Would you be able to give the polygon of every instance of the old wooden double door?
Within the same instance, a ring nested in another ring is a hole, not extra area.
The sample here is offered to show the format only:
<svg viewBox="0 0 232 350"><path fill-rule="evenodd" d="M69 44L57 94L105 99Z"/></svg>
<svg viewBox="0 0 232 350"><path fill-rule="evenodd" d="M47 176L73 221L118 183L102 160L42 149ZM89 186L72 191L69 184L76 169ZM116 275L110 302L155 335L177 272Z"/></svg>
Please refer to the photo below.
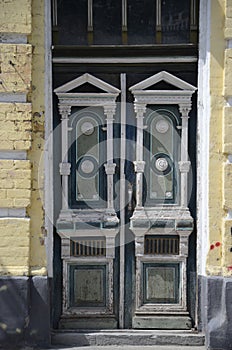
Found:
<svg viewBox="0 0 232 350"><path fill-rule="evenodd" d="M195 106L195 64L183 63L169 64L113 64L79 65L65 70L59 65L55 66L54 83L54 119L60 130L54 140L57 152L56 167L60 172L56 176L61 178L62 188L55 190L55 203L57 215L56 230L56 244L62 247L55 252L55 261L61 259L62 265L55 263L62 283L62 308L58 316L60 328L89 329L120 328L165 329L189 329L194 326L195 294L195 232L193 227L195 202L195 164L194 160L196 111Z"/></svg>

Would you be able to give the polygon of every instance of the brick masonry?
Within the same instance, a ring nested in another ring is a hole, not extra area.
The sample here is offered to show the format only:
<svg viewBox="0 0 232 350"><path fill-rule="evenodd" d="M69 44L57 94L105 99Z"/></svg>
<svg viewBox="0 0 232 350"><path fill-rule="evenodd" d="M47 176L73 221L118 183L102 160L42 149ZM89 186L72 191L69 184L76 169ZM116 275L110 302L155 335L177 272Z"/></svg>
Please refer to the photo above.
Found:
<svg viewBox="0 0 232 350"><path fill-rule="evenodd" d="M30 91L31 83L31 69L32 49L31 45L20 44L16 45L10 44L0 44L0 93L27 93Z"/></svg>
<svg viewBox="0 0 232 350"><path fill-rule="evenodd" d="M0 5L1 9L0 14L0 32L5 33L13 33L26 34L30 34L32 21L31 14L31 0L0 0Z"/></svg>
<svg viewBox="0 0 232 350"><path fill-rule="evenodd" d="M26 208L30 204L31 190L31 165L30 161L24 160L0 160L0 207L5 208Z"/></svg>
<svg viewBox="0 0 232 350"><path fill-rule="evenodd" d="M0 218L0 230L1 234L0 247L0 275L19 275L23 276L28 274L29 270L30 229L30 218Z"/></svg>
<svg viewBox="0 0 232 350"><path fill-rule="evenodd" d="M32 129L31 116L31 103L0 103L0 150L29 150L31 146Z"/></svg>

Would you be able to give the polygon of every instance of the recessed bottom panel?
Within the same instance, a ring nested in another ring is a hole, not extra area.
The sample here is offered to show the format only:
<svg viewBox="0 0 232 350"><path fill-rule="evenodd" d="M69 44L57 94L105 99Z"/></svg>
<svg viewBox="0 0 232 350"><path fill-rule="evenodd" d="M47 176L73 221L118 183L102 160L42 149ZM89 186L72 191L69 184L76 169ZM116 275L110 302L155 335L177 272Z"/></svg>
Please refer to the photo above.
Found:
<svg viewBox="0 0 232 350"><path fill-rule="evenodd" d="M180 291L179 286L180 281L179 276L179 263L144 263L143 266L143 295L144 293L143 303L164 304L168 303L175 304L179 302L179 295Z"/></svg>
<svg viewBox="0 0 232 350"><path fill-rule="evenodd" d="M64 329L117 329L118 327L118 322L115 316L114 315L110 316L101 316L97 317L93 315L88 316L90 317L79 316L81 317L65 317L61 318L59 325L59 328Z"/></svg>
<svg viewBox="0 0 232 350"><path fill-rule="evenodd" d="M70 307L86 308L97 307L106 307L106 292L107 288L106 271L106 265L101 265L97 266L91 265L70 265Z"/></svg>

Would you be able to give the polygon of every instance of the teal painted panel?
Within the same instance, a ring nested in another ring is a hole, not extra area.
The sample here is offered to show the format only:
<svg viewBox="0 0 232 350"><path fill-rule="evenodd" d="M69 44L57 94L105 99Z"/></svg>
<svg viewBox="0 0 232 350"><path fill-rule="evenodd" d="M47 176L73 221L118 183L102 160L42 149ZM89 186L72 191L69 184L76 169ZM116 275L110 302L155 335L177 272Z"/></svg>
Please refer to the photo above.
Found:
<svg viewBox="0 0 232 350"><path fill-rule="evenodd" d="M70 307L85 307L89 308L94 307L106 307L106 292L107 288L106 275L106 265L71 265L69 269L70 269L69 284L70 282Z"/></svg>
<svg viewBox="0 0 232 350"><path fill-rule="evenodd" d="M179 271L180 267L178 263L170 264L160 263L148 264L144 263L143 270L143 303L152 303L156 304L163 303L178 303L179 301L180 284Z"/></svg>
<svg viewBox="0 0 232 350"><path fill-rule="evenodd" d="M144 158L146 162L144 177L148 186L145 194L146 200L144 204L149 206L160 203L178 203L179 187L179 179L178 162L181 158L179 153L181 140L178 127L180 123L180 114L177 106L163 106L149 106L145 118L145 124L147 124L147 131L144 132Z"/></svg>

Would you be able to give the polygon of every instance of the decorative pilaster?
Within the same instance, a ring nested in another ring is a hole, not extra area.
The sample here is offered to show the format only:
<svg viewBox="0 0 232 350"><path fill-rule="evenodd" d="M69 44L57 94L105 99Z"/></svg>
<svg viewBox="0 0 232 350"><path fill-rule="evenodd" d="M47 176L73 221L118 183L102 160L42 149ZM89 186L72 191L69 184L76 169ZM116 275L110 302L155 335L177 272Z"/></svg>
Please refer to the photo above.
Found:
<svg viewBox="0 0 232 350"><path fill-rule="evenodd" d="M137 121L137 130L136 151L136 160L134 163L135 170L136 174L136 210L144 208L143 207L142 203L143 185L143 176L145 165L145 163L143 159L143 132L144 128L143 121L144 115L146 112L146 104L141 104L135 103L134 107L136 115Z"/></svg>
<svg viewBox="0 0 232 350"><path fill-rule="evenodd" d="M187 187L188 179L188 171L189 173L191 163L188 160L188 125L189 113L191 109L191 103L187 104L181 104L180 103L179 108L181 115L182 122L181 145L181 160L179 163L179 168L181 175L181 207L186 208L188 207L188 185Z"/></svg>
<svg viewBox="0 0 232 350"><path fill-rule="evenodd" d="M72 106L59 104L59 110L61 117L61 122L62 144L62 162L60 165L60 173L62 177L62 211L64 211L68 210L68 177L70 174L70 170L71 164L68 163L68 118L71 112L71 107Z"/></svg>
<svg viewBox="0 0 232 350"><path fill-rule="evenodd" d="M108 105L104 106L104 114L106 115L107 131L107 163L103 166L105 166L105 170L107 177L107 213L114 215L115 211L113 202L114 188L113 177L115 173L115 169L116 165L113 161L113 125L114 117L113 119L116 109L116 104L111 104L113 105Z"/></svg>

